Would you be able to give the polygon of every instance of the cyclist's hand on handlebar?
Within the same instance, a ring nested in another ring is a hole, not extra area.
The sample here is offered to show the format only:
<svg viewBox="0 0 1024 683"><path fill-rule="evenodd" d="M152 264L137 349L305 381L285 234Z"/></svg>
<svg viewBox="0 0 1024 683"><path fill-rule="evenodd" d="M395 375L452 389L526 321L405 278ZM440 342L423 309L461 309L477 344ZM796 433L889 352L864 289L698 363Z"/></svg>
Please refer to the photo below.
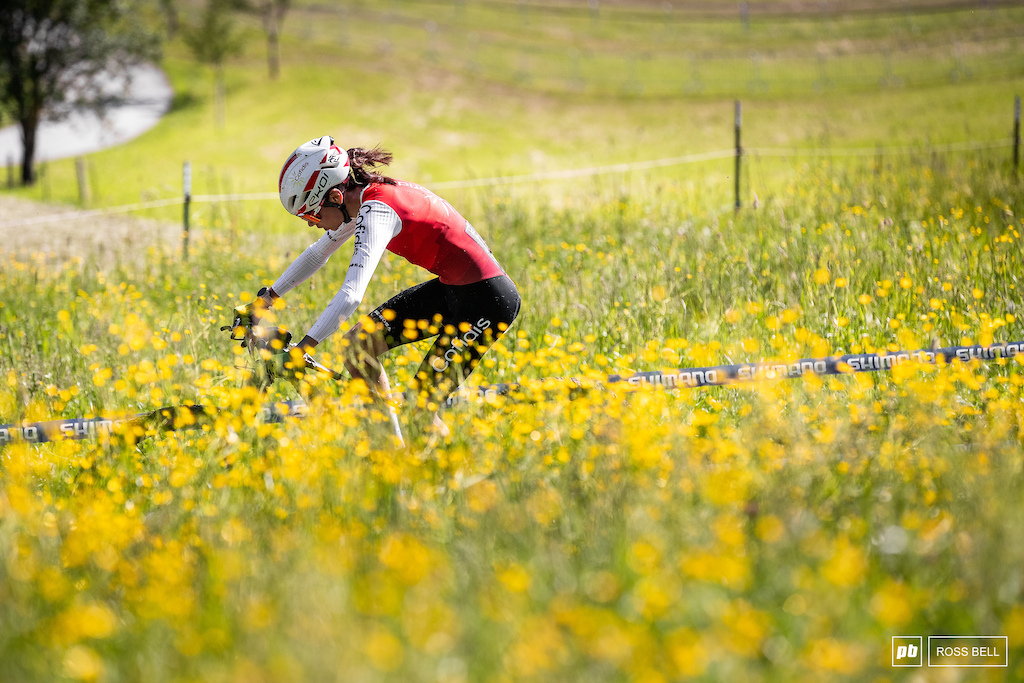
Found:
<svg viewBox="0 0 1024 683"><path fill-rule="evenodd" d="M263 288L252 302L234 308L234 319L231 325L222 327L221 331L232 330L231 339L242 342L242 347L247 346L246 342L254 327L262 320L265 314L272 306L272 298L268 293L269 289Z"/></svg>
<svg viewBox="0 0 1024 683"><path fill-rule="evenodd" d="M242 347L246 347L249 339L252 335L253 329L259 322L267 307L258 299L248 304L234 307L234 321L229 325L221 327L222 331L231 331L231 339L242 342Z"/></svg>
<svg viewBox="0 0 1024 683"><path fill-rule="evenodd" d="M234 310L237 319L241 325L250 327L258 325L263 318L266 312L271 307L263 299L258 298L247 304L238 306Z"/></svg>

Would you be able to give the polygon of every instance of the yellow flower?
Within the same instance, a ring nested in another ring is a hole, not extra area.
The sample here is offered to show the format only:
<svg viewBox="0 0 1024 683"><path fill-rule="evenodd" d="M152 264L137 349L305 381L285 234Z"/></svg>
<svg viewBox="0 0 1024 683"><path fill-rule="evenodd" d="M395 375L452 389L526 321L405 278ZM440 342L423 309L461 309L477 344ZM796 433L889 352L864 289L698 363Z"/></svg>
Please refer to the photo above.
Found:
<svg viewBox="0 0 1024 683"><path fill-rule="evenodd" d="M722 616L722 622L727 629L723 634L724 645L740 656L749 657L757 657L761 650L761 643L766 636L770 628L771 620L767 614L755 609L744 600L736 600L729 604Z"/></svg>
<svg viewBox="0 0 1024 683"><path fill-rule="evenodd" d="M766 515L759 518L755 526L755 533L760 540L769 543L775 543L782 539L785 532L785 526L779 518L773 515Z"/></svg>
<svg viewBox="0 0 1024 683"><path fill-rule="evenodd" d="M433 559L429 549L412 536L408 534L392 534L382 542L379 557L382 563L394 572L401 583L408 585L413 585L419 583L429 574L433 565Z"/></svg>
<svg viewBox="0 0 1024 683"><path fill-rule="evenodd" d="M1010 642L1021 642L1024 638L1024 607L1018 605L1010 611L1003 623L1002 633L1007 635Z"/></svg>
<svg viewBox="0 0 1024 683"><path fill-rule="evenodd" d="M712 524L712 528L717 539L724 545L729 547L738 548L742 546L746 539L744 532L744 522L739 516L729 513L725 513L718 516Z"/></svg>
<svg viewBox="0 0 1024 683"><path fill-rule="evenodd" d="M516 678L533 676L541 672L554 669L565 655L566 651L561 631L551 619L540 616L526 618L518 629L518 639L507 652L505 663L509 671L514 671Z"/></svg>
<svg viewBox="0 0 1024 683"><path fill-rule="evenodd" d="M630 547L627 561L631 569L639 574L644 575L649 574L656 570L661 560L661 553L652 541L644 539L634 542Z"/></svg>
<svg viewBox="0 0 1024 683"><path fill-rule="evenodd" d="M366 636L363 643L363 649L373 666L381 672L392 672L401 667L404 659L404 648L400 640L384 627L378 627L371 630Z"/></svg>
<svg viewBox="0 0 1024 683"><path fill-rule="evenodd" d="M90 648L80 645L75 645L66 652L63 660L64 670L69 677L77 680L90 681L96 680L104 673L105 669L102 660L96 652Z"/></svg>
<svg viewBox="0 0 1024 683"><path fill-rule="evenodd" d="M508 590L513 593L521 593L525 592L529 589L532 582L531 576L521 565L513 562L496 571L496 576L499 582Z"/></svg>
<svg viewBox="0 0 1024 683"><path fill-rule="evenodd" d="M913 616L913 610L910 602L908 588L903 584L889 580L875 593L870 602L870 610L881 623L888 627L899 627L908 623Z"/></svg>
<svg viewBox="0 0 1024 683"><path fill-rule="evenodd" d="M845 537L841 537L834 545L832 556L823 566L822 573L827 580L837 586L844 587L850 587L860 584L867 572L867 559L865 553L858 547L851 544Z"/></svg>
<svg viewBox="0 0 1024 683"><path fill-rule="evenodd" d="M705 672L709 662L708 650L705 646L699 633L692 628L680 628L668 634L665 640L666 649L673 664L681 676L688 677L694 677L699 676Z"/></svg>
<svg viewBox="0 0 1024 683"><path fill-rule="evenodd" d="M561 513L562 507L561 497L557 490L550 486L545 485L538 488L531 496L527 502L527 510L536 523L545 526L557 519Z"/></svg>
<svg viewBox="0 0 1024 683"><path fill-rule="evenodd" d="M466 489L466 501L467 505L473 512L482 513L492 509L499 501L500 495L498 487L492 480L483 480L471 486Z"/></svg>
<svg viewBox="0 0 1024 683"><path fill-rule="evenodd" d="M745 557L729 553L723 554L716 554L705 550L683 557L679 564L680 569L683 574L699 580L718 585L723 585L735 590L743 590L748 586L750 579L750 567Z"/></svg>
<svg viewBox="0 0 1024 683"><path fill-rule="evenodd" d="M862 646L851 643L846 643L830 638L819 638L811 641L803 658L809 667L815 670L845 674L854 674L863 667L867 654Z"/></svg>

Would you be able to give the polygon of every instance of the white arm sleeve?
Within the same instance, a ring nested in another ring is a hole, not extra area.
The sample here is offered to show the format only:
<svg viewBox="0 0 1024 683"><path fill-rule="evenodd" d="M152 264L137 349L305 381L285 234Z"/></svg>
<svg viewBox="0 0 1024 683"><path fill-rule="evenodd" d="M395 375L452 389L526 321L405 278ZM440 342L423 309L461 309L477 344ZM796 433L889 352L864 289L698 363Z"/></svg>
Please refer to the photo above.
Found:
<svg viewBox="0 0 1024 683"><path fill-rule="evenodd" d="M275 282L272 287L277 296L282 296L295 287L305 281L326 264L331 256L355 232L355 221L343 225L335 231L328 231L315 242L305 249Z"/></svg>
<svg viewBox="0 0 1024 683"><path fill-rule="evenodd" d="M354 252L343 285L308 333L309 337L319 342L334 333L354 312L361 302L373 273L391 240L398 235L402 228L401 218L391 207L381 201L371 200L363 204L355 221L355 239Z"/></svg>

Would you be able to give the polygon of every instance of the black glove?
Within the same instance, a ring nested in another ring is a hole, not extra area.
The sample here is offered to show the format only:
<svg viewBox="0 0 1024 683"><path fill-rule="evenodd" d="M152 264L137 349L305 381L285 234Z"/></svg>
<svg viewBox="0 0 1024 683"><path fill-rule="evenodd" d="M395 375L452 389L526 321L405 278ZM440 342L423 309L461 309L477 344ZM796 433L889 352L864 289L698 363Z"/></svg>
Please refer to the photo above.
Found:
<svg viewBox="0 0 1024 683"><path fill-rule="evenodd" d="M237 320L241 325L251 327L258 325L269 307L262 299L257 299L245 305L236 307L234 310Z"/></svg>
<svg viewBox="0 0 1024 683"><path fill-rule="evenodd" d="M222 327L221 331L232 330L231 339L242 342L242 346L245 348L247 339L253 327L258 325L264 314L272 306L272 301L269 295L269 289L265 287L258 292L256 299L249 303L234 308L235 317L231 325Z"/></svg>

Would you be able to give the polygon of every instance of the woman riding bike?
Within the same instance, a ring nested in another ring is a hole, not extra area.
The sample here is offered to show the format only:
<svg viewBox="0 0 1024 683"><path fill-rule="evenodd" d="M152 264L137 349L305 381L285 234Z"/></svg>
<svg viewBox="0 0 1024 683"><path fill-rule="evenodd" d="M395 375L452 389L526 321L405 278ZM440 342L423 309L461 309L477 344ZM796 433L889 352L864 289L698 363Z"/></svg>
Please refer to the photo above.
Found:
<svg viewBox="0 0 1024 683"><path fill-rule="evenodd" d="M354 251L342 286L297 346L307 354L334 332L355 312L386 249L437 276L395 295L371 312L372 326L356 323L346 334L349 352L345 364L352 377L363 379L383 400L390 397L390 384L378 358L394 347L436 336L416 374L413 389L427 393L426 399L439 405L465 381L491 343L501 337L518 315L521 299L516 287L473 227L449 203L423 187L382 175L374 169L390 163L393 155L381 149L340 149L329 135L302 144L285 162L279 178L280 199L287 211L325 233L299 255L270 288L261 289L252 305L254 316L318 271L348 238L354 236ZM448 430L435 411L434 426L443 436ZM397 438L402 439L393 407L388 407Z"/></svg>

